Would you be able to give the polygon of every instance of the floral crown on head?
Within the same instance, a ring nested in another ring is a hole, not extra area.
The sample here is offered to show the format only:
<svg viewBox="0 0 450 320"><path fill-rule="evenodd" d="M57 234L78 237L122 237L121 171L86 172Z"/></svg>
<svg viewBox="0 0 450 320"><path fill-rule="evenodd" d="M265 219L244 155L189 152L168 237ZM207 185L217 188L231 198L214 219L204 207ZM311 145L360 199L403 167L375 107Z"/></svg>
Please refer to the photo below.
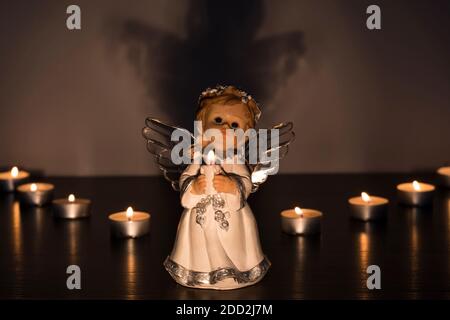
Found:
<svg viewBox="0 0 450 320"><path fill-rule="evenodd" d="M228 93L229 94L235 95L240 97L243 104L247 105L252 113L255 125L259 119L261 115L261 111L256 101L248 93L233 86L216 85L215 87L210 87L204 90L200 95L198 101L199 108L197 112L200 111L202 100L209 98L217 97Z"/></svg>

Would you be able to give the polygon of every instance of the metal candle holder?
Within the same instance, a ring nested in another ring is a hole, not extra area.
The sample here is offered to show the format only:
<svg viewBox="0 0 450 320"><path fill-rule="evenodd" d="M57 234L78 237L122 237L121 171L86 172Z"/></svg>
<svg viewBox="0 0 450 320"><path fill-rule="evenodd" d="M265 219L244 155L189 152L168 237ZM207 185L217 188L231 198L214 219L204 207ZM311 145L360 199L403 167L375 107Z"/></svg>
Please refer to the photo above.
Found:
<svg viewBox="0 0 450 320"><path fill-rule="evenodd" d="M22 170L18 170L15 166L11 171L3 172L0 173L0 191L7 192L14 192L18 186L26 182L28 179L30 175L28 172Z"/></svg>
<svg viewBox="0 0 450 320"><path fill-rule="evenodd" d="M90 215L91 201L87 199L75 198L72 194L66 199L57 199L52 202L53 206L53 210L54 216L58 218L69 219L73 219L89 217Z"/></svg>
<svg viewBox="0 0 450 320"><path fill-rule="evenodd" d="M448 167L443 167L438 169L437 172L439 179L440 186L441 185L445 187L450 188L450 166Z"/></svg>
<svg viewBox="0 0 450 320"><path fill-rule="evenodd" d="M289 210L285 210L281 212L281 225L282 231L288 234L295 235L308 235L317 234L321 232L321 223L323 214L319 211L311 209L302 209L296 208Z"/></svg>
<svg viewBox="0 0 450 320"><path fill-rule="evenodd" d="M424 183L420 183L416 181L412 183L402 183L397 186L397 191L399 202L406 205L417 206L424 206L431 205L433 201L433 197L435 189L434 185Z"/></svg>
<svg viewBox="0 0 450 320"><path fill-rule="evenodd" d="M42 206L48 204L53 198L54 185L47 183L27 183L29 184L24 184L17 187L17 192L18 190L20 202L26 205L35 206Z"/></svg>
<svg viewBox="0 0 450 320"><path fill-rule="evenodd" d="M145 212L135 211L130 208L125 212L119 212L109 215L110 225L112 235L121 238L136 238L144 235L148 233L150 228L150 214ZM131 209L131 214L129 214L130 210Z"/></svg>
<svg viewBox="0 0 450 320"><path fill-rule="evenodd" d="M385 198L367 195L367 193L363 193L361 197L353 197L348 200L350 207L350 211L351 217L359 220L366 221L384 220L387 216L387 210L389 201Z"/></svg>

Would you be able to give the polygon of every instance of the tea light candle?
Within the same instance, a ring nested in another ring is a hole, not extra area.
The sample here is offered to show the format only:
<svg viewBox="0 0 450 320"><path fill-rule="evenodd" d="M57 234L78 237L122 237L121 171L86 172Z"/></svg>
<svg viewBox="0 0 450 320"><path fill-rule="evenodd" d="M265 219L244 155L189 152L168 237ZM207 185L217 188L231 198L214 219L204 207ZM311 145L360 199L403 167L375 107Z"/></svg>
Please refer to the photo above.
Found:
<svg viewBox="0 0 450 320"><path fill-rule="evenodd" d="M21 202L27 205L42 206L52 201L53 195L54 185L47 183L27 183L29 184L24 184L17 187L17 191L19 192L19 197Z"/></svg>
<svg viewBox="0 0 450 320"><path fill-rule="evenodd" d="M20 170L15 166L9 171L0 173L0 190L2 191L9 192L13 192L16 188L19 185L23 183L28 179L30 174L26 171Z"/></svg>
<svg viewBox="0 0 450 320"><path fill-rule="evenodd" d="M87 199L75 198L74 194L70 194L67 199L59 199L53 200L52 205L53 203L53 208L54 216L60 218L71 219L84 218L89 216L90 214L91 201Z"/></svg>
<svg viewBox="0 0 450 320"><path fill-rule="evenodd" d="M380 220L386 218L387 214L387 208L389 201L386 199L381 197L371 196L366 192L362 192L360 197L353 197L348 200L350 207L351 217L364 221L375 220Z"/></svg>
<svg viewBox="0 0 450 320"><path fill-rule="evenodd" d="M398 197L400 202L407 205L420 206L424 206L428 205L432 203L435 188L433 185L419 182L415 181L411 183L402 183L397 186Z"/></svg>
<svg viewBox="0 0 450 320"><path fill-rule="evenodd" d="M443 167L439 168L437 172L439 177L440 183L441 185L446 187L450 187L450 166L446 167Z"/></svg>
<svg viewBox="0 0 450 320"><path fill-rule="evenodd" d="M111 230L112 234L117 237L128 238L136 238L144 235L149 232L150 224L150 214L145 212L135 211L129 206L126 211L119 212L109 215Z"/></svg>
<svg viewBox="0 0 450 320"><path fill-rule="evenodd" d="M296 206L295 209L281 211L281 225L282 231L288 234L297 235L303 235L316 234L321 232L321 222L323 214L319 211L310 209L302 209Z"/></svg>

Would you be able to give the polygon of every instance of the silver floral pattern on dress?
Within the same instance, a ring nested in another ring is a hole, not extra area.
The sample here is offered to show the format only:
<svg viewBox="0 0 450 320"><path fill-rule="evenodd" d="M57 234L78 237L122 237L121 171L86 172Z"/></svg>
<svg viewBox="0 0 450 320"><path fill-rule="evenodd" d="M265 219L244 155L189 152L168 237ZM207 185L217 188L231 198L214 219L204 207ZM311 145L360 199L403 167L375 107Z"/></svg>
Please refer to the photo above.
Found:
<svg viewBox="0 0 450 320"><path fill-rule="evenodd" d="M196 223L203 227L206 221L206 214L207 208L211 205L214 210L215 216L215 220L218 224L221 229L228 231L229 227L229 223L227 219L230 215L228 211L221 211L225 206L225 201L218 193L213 195L209 195L203 198L197 203L195 207L192 208L193 213L196 214Z"/></svg>

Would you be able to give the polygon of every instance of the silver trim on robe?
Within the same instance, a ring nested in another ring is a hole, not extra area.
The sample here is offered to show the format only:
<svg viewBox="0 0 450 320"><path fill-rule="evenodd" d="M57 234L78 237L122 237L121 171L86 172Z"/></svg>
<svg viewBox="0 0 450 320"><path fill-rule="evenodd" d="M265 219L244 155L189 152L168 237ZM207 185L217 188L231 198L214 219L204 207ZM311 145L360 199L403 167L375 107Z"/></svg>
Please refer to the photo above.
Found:
<svg viewBox="0 0 450 320"><path fill-rule="evenodd" d="M180 265L168 257L164 262L164 266L174 280L183 285L193 287L199 287L207 285L212 285L227 278L233 278L237 283L244 284L248 284L255 283L262 279L269 269L271 264L266 256L259 264L247 271L242 272L234 268L222 268L209 272L201 272L189 270Z"/></svg>

